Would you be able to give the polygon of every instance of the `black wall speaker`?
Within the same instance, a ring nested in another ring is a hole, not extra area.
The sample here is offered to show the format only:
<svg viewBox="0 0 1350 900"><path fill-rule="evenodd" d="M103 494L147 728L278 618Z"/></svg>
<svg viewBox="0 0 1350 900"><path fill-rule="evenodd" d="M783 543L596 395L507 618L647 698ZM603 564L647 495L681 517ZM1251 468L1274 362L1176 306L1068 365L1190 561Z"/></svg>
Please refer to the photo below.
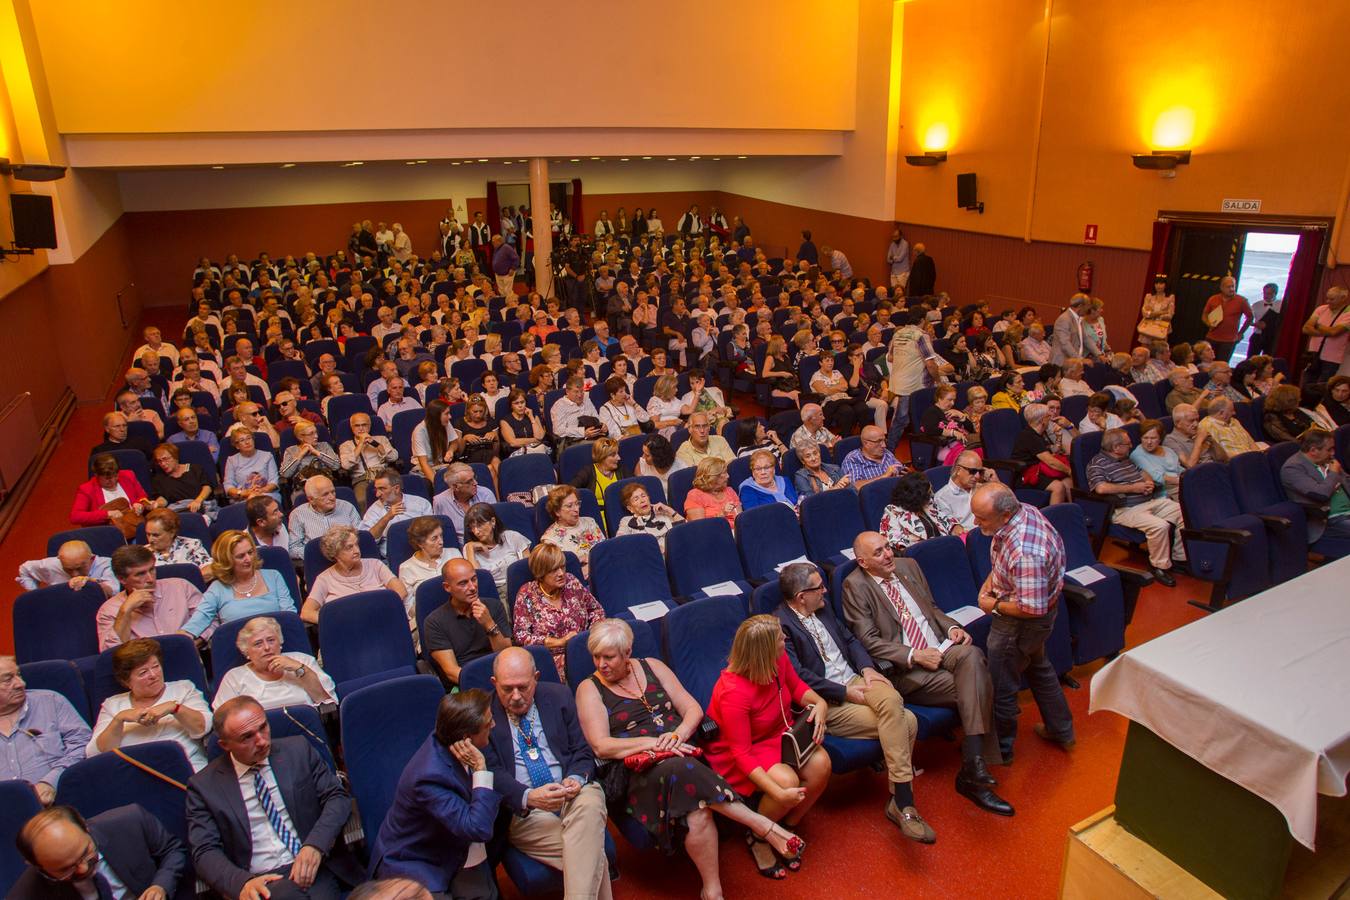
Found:
<svg viewBox="0 0 1350 900"><path fill-rule="evenodd" d="M53 249L57 247L57 242L52 199L49 195L16 193L10 196L12 220L15 246L28 249Z"/></svg>
<svg viewBox="0 0 1350 900"><path fill-rule="evenodd" d="M977 178L975 173L962 173L957 175L957 206L963 209L969 209L977 205Z"/></svg>

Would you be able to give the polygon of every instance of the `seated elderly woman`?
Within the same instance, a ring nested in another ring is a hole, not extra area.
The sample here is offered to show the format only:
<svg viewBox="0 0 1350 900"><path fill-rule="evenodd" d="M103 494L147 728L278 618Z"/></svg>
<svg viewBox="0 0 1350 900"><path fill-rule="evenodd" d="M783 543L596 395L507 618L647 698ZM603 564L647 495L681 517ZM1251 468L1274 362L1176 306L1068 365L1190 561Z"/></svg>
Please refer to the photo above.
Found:
<svg viewBox="0 0 1350 900"><path fill-rule="evenodd" d="M786 477L777 474L776 458L769 450L757 450L750 457L751 476L743 481L738 487L738 495L744 510L775 503L781 503L795 509L798 499L798 495L794 486Z"/></svg>
<svg viewBox="0 0 1350 900"><path fill-rule="evenodd" d="M587 645L597 671L576 689L577 714L583 731L602 767L608 766L612 773L603 779L611 803L619 804L645 826L661 849L670 854L680 838L701 876L703 898L721 898L717 829L711 815L714 811L748 828L750 840L766 840L774 852L794 859L800 856L803 841L743 803L734 788L700 759L702 752L693 741L704 711L665 664L656 658L632 658L633 633L627 622L609 617L592 626ZM655 762L641 771L628 767L624 760L635 755ZM765 853L774 870L778 863Z"/></svg>
<svg viewBox="0 0 1350 900"><path fill-rule="evenodd" d="M1140 443L1130 452L1129 459L1144 472L1150 476L1157 487L1164 489L1168 498L1177 500L1179 489L1179 479L1183 469L1182 462L1174 449L1163 444L1165 436L1162 423L1157 420L1144 420L1141 425Z"/></svg>
<svg viewBox="0 0 1350 900"><path fill-rule="evenodd" d="M306 622L317 624L321 607L329 601L360 592L384 589L393 590L403 601L412 618L412 598L407 588L381 560L362 558L357 528L347 525L338 525L330 528L320 539L320 551L333 565L316 576L300 612L300 617Z"/></svg>
<svg viewBox="0 0 1350 900"><path fill-rule="evenodd" d="M120 527L119 522L125 511L141 515L154 506L132 471L120 469L116 458L108 452L93 457L92 464L93 476L77 488L69 519L76 526L112 525Z"/></svg>
<svg viewBox="0 0 1350 900"><path fill-rule="evenodd" d="M616 536L631 534L647 534L656 538L664 554L666 536L671 528L684 521L683 517L671 507L664 503L652 503L646 488L640 482L629 482L620 492L620 502L628 513L621 521L616 532Z"/></svg>
<svg viewBox="0 0 1350 900"><path fill-rule="evenodd" d="M247 662L229 670L222 678L213 701L213 708L218 709L224 702L237 696L252 696L267 710L292 705L317 705L336 701L335 684L329 675L320 668L317 660L309 654L297 651L282 653L282 632L280 624L270 616L259 616L246 623L236 636L236 646Z"/></svg>
<svg viewBox="0 0 1350 900"><path fill-rule="evenodd" d="M201 513L210 519L217 513L217 503L212 499L213 489L212 484L202 467L195 463L185 463L180 460L180 448L176 443L167 442L159 445L154 449L152 458L154 465L151 481L151 487L157 505L181 512Z"/></svg>
<svg viewBox="0 0 1350 900"><path fill-rule="evenodd" d="M179 535L180 518L172 509L153 509L146 517L144 525L146 545L154 553L156 565L187 564L196 566L201 570L203 578L208 581L214 578L212 555L198 539Z"/></svg>
<svg viewBox="0 0 1350 900"><path fill-rule="evenodd" d="M440 577L443 565L451 559L464 557L459 549L444 546L444 530L441 520L433 516L419 516L410 522L406 532L408 545L414 553L399 566L398 578L412 597L419 585L428 579Z"/></svg>
<svg viewBox="0 0 1350 900"><path fill-rule="evenodd" d="M580 516L581 506L577 489L570 485L560 485L549 490L546 509L552 521L540 537L541 541L551 542L563 550L573 552L582 563L583 570L588 572L589 556L592 548L606 538L604 532L593 518Z"/></svg>
<svg viewBox="0 0 1350 900"><path fill-rule="evenodd" d="M210 729L210 710L204 697L191 680L185 679L165 684L163 669L163 651L158 641L152 638L137 638L117 646L112 653L113 676L126 692L107 697L100 708L86 752L88 756L126 746L155 741L173 741L182 747L194 771L200 771L208 762L201 740Z"/></svg>
<svg viewBox="0 0 1350 900"><path fill-rule="evenodd" d="M707 715L719 725L719 735L706 746L706 761L743 797L757 801L758 812L770 820L794 830L825 789L832 769L829 755L818 746L824 740L828 708L826 701L801 680L788 659L782 627L776 616L758 615L746 619L738 627L726 666L713 689ZM798 768L784 761L782 748L785 719L793 719L793 706L805 709L813 728L811 751ZM784 848L765 846L763 840L754 839L750 846L760 873L771 878L784 878L784 863L788 869L800 869L801 842Z"/></svg>
<svg viewBox="0 0 1350 900"><path fill-rule="evenodd" d="M601 525L607 525L604 495L606 489L620 479L631 477L633 473L621 465L618 440L606 436L597 440L592 445L592 465L582 469L569 483L578 490L593 494L600 510Z"/></svg>
<svg viewBox="0 0 1350 900"><path fill-rule="evenodd" d="M565 664L565 649L567 641L578 632L588 628L605 617L604 610L592 594L567 570L564 550L546 540L534 547L529 556L529 567L534 580L524 585L516 596L513 618L516 642L521 646L540 645L550 650L561 680L566 683Z"/></svg>
<svg viewBox="0 0 1350 900"><path fill-rule="evenodd" d="M686 496L684 506L685 517L691 521L707 518L725 517L729 525L733 525L742 508L737 492L730 488L726 461L710 456L700 460L695 471L691 489Z"/></svg>
<svg viewBox="0 0 1350 900"><path fill-rule="evenodd" d="M228 437L237 452L230 456L226 461L222 483L225 493L232 501L243 502L255 496L266 494L281 503L282 499L279 489L279 472L273 453L256 449L254 436L245 425L237 424L230 428Z"/></svg>
<svg viewBox="0 0 1350 900"><path fill-rule="evenodd" d="M1067 457L1056 453L1051 447L1046 435L1051 410L1044 404L1034 403L1029 405L1022 411L1026 425L1015 439L1011 453L1011 459L1020 466L1022 486L1049 491L1052 503L1069 502L1072 479L1072 471Z"/></svg>
<svg viewBox="0 0 1350 900"><path fill-rule="evenodd" d="M598 418L611 438L616 439L641 433L652 430L651 417L647 410L637 404L632 398L628 384L623 378L612 376L604 383L608 399L599 409Z"/></svg>
<svg viewBox="0 0 1350 900"><path fill-rule="evenodd" d="M1309 412L1301 408L1301 393L1297 386L1290 384L1281 384L1272 388L1264 401L1263 427L1266 434L1273 442L1296 441L1309 428L1315 426L1325 428L1331 423L1317 422Z"/></svg>
<svg viewBox="0 0 1350 900"><path fill-rule="evenodd" d="M281 611L296 611L296 601L287 582L280 572L262 567L260 555L248 532L232 530L220 533L212 547L212 570L215 580L203 594L203 600L183 627L183 632L194 637L203 637L208 630L223 621Z"/></svg>
<svg viewBox="0 0 1350 900"><path fill-rule="evenodd" d="M794 475L794 485L799 496L806 496L826 490L850 487L852 483L850 477L844 474L838 465L822 462L819 445L813 441L805 441L798 446L796 452L801 465Z"/></svg>
<svg viewBox="0 0 1350 900"><path fill-rule="evenodd" d="M300 484L308 477L319 474L334 477L342 467L339 455L329 443L320 441L317 428L313 423L302 419L294 424L293 430L297 443L287 448L283 455L279 471L280 477L293 485Z"/></svg>
<svg viewBox="0 0 1350 900"><path fill-rule="evenodd" d="M947 535L962 536L964 528L934 505L931 483L923 472L910 472L900 477L893 490L890 504L885 507L878 530L883 534L897 555L904 549L925 539Z"/></svg>

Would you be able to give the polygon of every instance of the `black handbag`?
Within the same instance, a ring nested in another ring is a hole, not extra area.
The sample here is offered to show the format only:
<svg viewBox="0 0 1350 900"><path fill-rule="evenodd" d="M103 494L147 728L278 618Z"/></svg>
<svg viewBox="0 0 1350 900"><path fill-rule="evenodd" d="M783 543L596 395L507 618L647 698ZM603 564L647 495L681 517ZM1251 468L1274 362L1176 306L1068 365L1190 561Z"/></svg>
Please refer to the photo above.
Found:
<svg viewBox="0 0 1350 900"><path fill-rule="evenodd" d="M781 686L778 696L785 727L781 737L781 754L782 762L798 771L818 748L814 740L815 725L808 717L811 711L803 710L790 720L782 700Z"/></svg>

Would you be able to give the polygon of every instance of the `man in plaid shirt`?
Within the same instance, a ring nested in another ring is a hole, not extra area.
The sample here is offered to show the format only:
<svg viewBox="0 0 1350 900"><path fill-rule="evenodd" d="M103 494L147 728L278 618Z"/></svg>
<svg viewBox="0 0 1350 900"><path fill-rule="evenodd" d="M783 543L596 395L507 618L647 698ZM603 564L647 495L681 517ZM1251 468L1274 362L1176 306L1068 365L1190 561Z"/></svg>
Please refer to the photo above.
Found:
<svg viewBox="0 0 1350 900"><path fill-rule="evenodd" d="M990 574L981 587L978 600L980 608L994 616L986 648L994 691L994 718L1005 763L1011 761L1019 711L1017 695L1024 673L1045 724L1035 725L1036 734L1067 749L1075 743L1072 716L1053 667L1045 654L1045 644L1052 632L1064 575L1066 554L1061 538L1036 507L1022 504L1008 487L998 482L979 486L972 498L971 511L982 532L992 538Z"/></svg>

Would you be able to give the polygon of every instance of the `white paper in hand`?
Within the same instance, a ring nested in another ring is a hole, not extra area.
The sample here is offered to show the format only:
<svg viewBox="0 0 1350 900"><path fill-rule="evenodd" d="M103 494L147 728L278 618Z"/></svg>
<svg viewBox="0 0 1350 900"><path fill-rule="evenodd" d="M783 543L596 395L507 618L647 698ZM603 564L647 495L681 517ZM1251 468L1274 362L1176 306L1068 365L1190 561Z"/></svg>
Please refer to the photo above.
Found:
<svg viewBox="0 0 1350 900"><path fill-rule="evenodd" d="M964 606L951 611L947 614L964 627L986 615L978 606Z"/></svg>
<svg viewBox="0 0 1350 900"><path fill-rule="evenodd" d="M629 608L630 612L638 619L644 621L649 621L658 619L664 616L668 611L666 604L660 601L654 601L645 603L632 605Z"/></svg>
<svg viewBox="0 0 1350 900"><path fill-rule="evenodd" d="M735 596L741 594L741 590L733 581L726 581L706 586L702 588L703 593L709 597L720 596Z"/></svg>
<svg viewBox="0 0 1350 900"><path fill-rule="evenodd" d="M945 653L946 650L953 645L954 642L950 639L946 639L936 649L941 653Z"/></svg>
<svg viewBox="0 0 1350 900"><path fill-rule="evenodd" d="M1102 574L1091 565L1085 565L1066 571L1065 575L1080 585L1086 586L1099 581L1105 580L1105 576Z"/></svg>

